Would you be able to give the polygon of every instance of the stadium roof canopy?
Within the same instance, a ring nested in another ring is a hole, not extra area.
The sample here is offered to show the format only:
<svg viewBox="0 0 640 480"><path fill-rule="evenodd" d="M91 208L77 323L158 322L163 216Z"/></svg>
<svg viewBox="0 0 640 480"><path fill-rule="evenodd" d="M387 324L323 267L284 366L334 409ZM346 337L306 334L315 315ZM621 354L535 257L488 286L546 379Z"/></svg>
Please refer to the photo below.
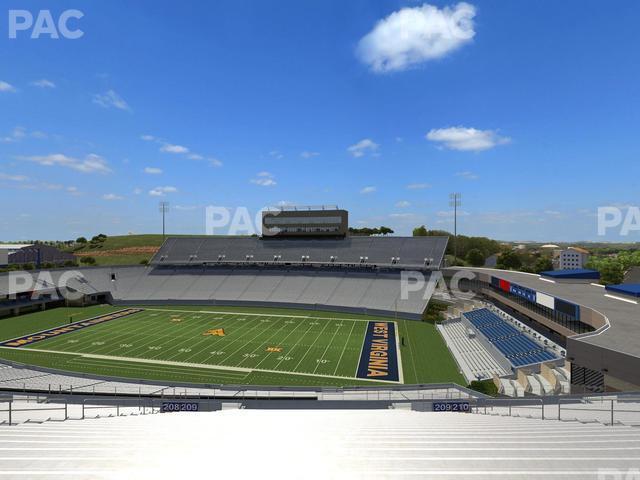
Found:
<svg viewBox="0 0 640 480"><path fill-rule="evenodd" d="M448 241L446 236L418 237L350 237L339 239L295 239L244 237L224 237L204 236L202 237L169 237L151 260L151 264L231 264L246 263L277 264L358 265L406 268L440 268Z"/></svg>
<svg viewBox="0 0 640 480"><path fill-rule="evenodd" d="M612 292L619 293L636 297L640 297L640 284L621 284L619 285L610 285L606 286L606 290Z"/></svg>
<svg viewBox="0 0 640 480"><path fill-rule="evenodd" d="M540 276L547 277L557 279L589 279L598 280L600 276L599 272L595 270L585 269L568 269L564 270L558 270L541 272Z"/></svg>

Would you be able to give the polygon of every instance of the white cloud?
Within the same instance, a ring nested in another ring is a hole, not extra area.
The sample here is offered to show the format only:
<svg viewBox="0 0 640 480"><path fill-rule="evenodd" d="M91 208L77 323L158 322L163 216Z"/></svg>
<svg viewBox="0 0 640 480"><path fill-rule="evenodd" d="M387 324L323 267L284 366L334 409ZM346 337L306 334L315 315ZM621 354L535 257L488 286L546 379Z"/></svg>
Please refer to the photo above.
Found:
<svg viewBox="0 0 640 480"><path fill-rule="evenodd" d="M412 218L416 216L414 213L394 213L389 215L390 218Z"/></svg>
<svg viewBox="0 0 640 480"><path fill-rule="evenodd" d="M476 174L470 171L464 171L456 173L456 176L461 177L467 180L475 180L479 178L480 177Z"/></svg>
<svg viewBox="0 0 640 480"><path fill-rule="evenodd" d="M403 200L404 201L399 201L394 205L398 208L406 208L410 206L411 204L410 202Z"/></svg>
<svg viewBox="0 0 640 480"><path fill-rule="evenodd" d="M111 193L107 194L102 195L102 199L108 201L112 201L123 200L124 197Z"/></svg>
<svg viewBox="0 0 640 480"><path fill-rule="evenodd" d="M277 150L274 150L269 152L269 156L274 157L272 158L280 159L284 158L284 156L281 152Z"/></svg>
<svg viewBox="0 0 640 480"><path fill-rule="evenodd" d="M176 187L170 186L165 186L163 187L157 187L149 191L149 195L152 196L164 196L168 193L174 193L178 191Z"/></svg>
<svg viewBox="0 0 640 480"><path fill-rule="evenodd" d="M19 159L34 162L44 166L59 166L73 169L85 173L107 173L111 172L106 161L101 157L95 154L89 154L83 159L79 159L61 154L52 154L44 156L40 156L18 157Z"/></svg>
<svg viewBox="0 0 640 480"><path fill-rule="evenodd" d="M311 151L302 151L300 155L302 158L307 159L319 156L320 154L319 152Z"/></svg>
<svg viewBox="0 0 640 480"><path fill-rule="evenodd" d="M436 216L440 217L441 218L453 218L455 213L453 210L447 210L445 211L440 211L436 212ZM470 213L466 211L461 210L457 210L457 216L466 216L470 215Z"/></svg>
<svg viewBox="0 0 640 480"><path fill-rule="evenodd" d="M28 180L28 177L27 177L23 175L16 175L1 173L0 171L0 180L5 180L17 182L23 182Z"/></svg>
<svg viewBox="0 0 640 480"><path fill-rule="evenodd" d="M275 177L271 172L262 171L257 174L257 178L251 179L250 182L251 183L262 186L267 187L275 186L278 183L275 181Z"/></svg>
<svg viewBox="0 0 640 480"><path fill-rule="evenodd" d="M218 168L223 166L223 162L213 157L210 157L206 160L208 160L211 166Z"/></svg>
<svg viewBox="0 0 640 480"><path fill-rule="evenodd" d="M427 61L440 58L470 42L475 35L473 20L476 12L475 6L462 2L454 6L440 9L426 3L418 7L404 8L391 14L377 23L373 30L360 40L356 52L361 61L378 73L403 70Z"/></svg>
<svg viewBox="0 0 640 480"><path fill-rule="evenodd" d="M369 186L362 188L360 191L361 194L368 194L373 193L377 191L377 188L374 186Z"/></svg>
<svg viewBox="0 0 640 480"><path fill-rule="evenodd" d="M165 153L180 154L185 154L189 153L189 149L187 147L179 145L168 144L164 144L160 149L160 151Z"/></svg>
<svg viewBox="0 0 640 480"><path fill-rule="evenodd" d="M135 195L139 195L143 193L143 190L140 188L134 188L133 192Z"/></svg>
<svg viewBox="0 0 640 480"><path fill-rule="evenodd" d="M93 103L94 103L104 108L115 108L117 109L131 112L132 110L125 100L118 94L113 90L109 90L102 94L95 94L93 97Z"/></svg>
<svg viewBox="0 0 640 480"><path fill-rule="evenodd" d="M157 139L154 136L150 135L141 135L140 139L141 138L144 141L154 141Z"/></svg>
<svg viewBox="0 0 640 480"><path fill-rule="evenodd" d="M16 91L15 87L14 87L10 84L4 81L0 81L0 92L8 92L12 93Z"/></svg>
<svg viewBox="0 0 640 480"><path fill-rule="evenodd" d="M413 190L426 189L431 188L431 185L426 183L414 183L407 185L407 189Z"/></svg>
<svg viewBox="0 0 640 480"><path fill-rule="evenodd" d="M144 173L154 175L162 174L163 172L163 170L159 168L153 167L147 167L144 169Z"/></svg>
<svg viewBox="0 0 640 480"><path fill-rule="evenodd" d="M367 138L360 141L355 144L348 147L347 150L352 156L357 157L361 157L368 153L373 153L377 151L380 146L370 139Z"/></svg>
<svg viewBox="0 0 640 480"><path fill-rule="evenodd" d="M451 150L468 151L480 151L490 149L510 142L510 138L499 136L495 131L489 130L481 130L459 126L460 127L452 127L441 129L432 129L426 134L426 138L431 141L439 144Z"/></svg>
<svg viewBox="0 0 640 480"><path fill-rule="evenodd" d="M194 153L189 155L188 156L187 158L191 160L203 160L204 158L203 156L199 154Z"/></svg>
<svg viewBox="0 0 640 480"><path fill-rule="evenodd" d="M18 126L13 129L13 131L8 135L0 138L0 143L11 143L18 142L28 137L35 138L40 140L50 138L47 134L41 131L33 131L29 132L24 127Z"/></svg>
<svg viewBox="0 0 640 480"><path fill-rule="evenodd" d="M56 84L53 82L47 79L41 79L36 81L30 82L30 85L33 86L41 88L56 88Z"/></svg>
<svg viewBox="0 0 640 480"><path fill-rule="evenodd" d="M175 210L184 211L191 211L196 210L202 208L202 207L195 205L175 205L177 206L173 207Z"/></svg>

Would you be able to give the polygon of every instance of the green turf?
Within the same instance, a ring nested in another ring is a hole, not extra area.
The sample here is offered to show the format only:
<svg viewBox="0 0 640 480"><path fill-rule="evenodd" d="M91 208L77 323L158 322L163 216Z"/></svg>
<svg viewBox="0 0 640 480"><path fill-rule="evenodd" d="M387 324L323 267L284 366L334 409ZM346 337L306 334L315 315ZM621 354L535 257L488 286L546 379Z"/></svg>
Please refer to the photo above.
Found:
<svg viewBox="0 0 640 480"><path fill-rule="evenodd" d="M148 307L142 312L34 343L18 349L0 348L0 357L23 363L80 372L123 377L210 384L305 385L316 386L370 385L373 383L355 378L367 322L377 317L326 312L257 308L189 307ZM452 358L438 333L432 325L420 322L397 320L399 335L405 338L405 346L400 349L405 383L463 382ZM68 323L70 313L75 321L114 311L116 307L103 306L81 309L58 309L0 320L0 338L4 340ZM203 336L208 329L224 328L225 336ZM267 352L267 347L280 347L282 351ZM180 322L171 321L173 317L180 318Z"/></svg>

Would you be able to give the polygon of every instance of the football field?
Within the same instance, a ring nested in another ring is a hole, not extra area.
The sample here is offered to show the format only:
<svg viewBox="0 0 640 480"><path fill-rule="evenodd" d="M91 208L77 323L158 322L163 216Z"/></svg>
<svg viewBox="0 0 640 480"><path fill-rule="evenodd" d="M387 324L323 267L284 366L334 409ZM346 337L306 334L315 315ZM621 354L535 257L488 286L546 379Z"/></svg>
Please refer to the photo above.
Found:
<svg viewBox="0 0 640 480"><path fill-rule="evenodd" d="M416 322L323 312L278 311L232 311L210 307L175 307L115 307L91 307L67 316L58 309L24 316L0 321L1 344L0 356L14 361L66 370L115 376L202 383L296 385L363 385L375 383L406 383L403 364L410 369L410 383L426 380L417 376L419 361L412 357L417 349L415 338L409 338ZM452 361L444 348L443 366ZM38 321L40 317L50 319L46 322ZM445 378L453 376L445 369ZM2 333L3 326L12 328Z"/></svg>

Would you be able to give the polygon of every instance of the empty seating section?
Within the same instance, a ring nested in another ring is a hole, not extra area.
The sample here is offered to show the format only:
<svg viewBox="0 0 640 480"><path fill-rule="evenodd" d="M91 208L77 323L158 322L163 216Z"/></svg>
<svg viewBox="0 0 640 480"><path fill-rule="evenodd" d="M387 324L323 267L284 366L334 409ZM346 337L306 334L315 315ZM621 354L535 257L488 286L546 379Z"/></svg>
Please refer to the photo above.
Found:
<svg viewBox="0 0 640 480"><path fill-rule="evenodd" d="M456 359L467 381L490 379L495 375L502 376L511 373L504 368L491 354L477 338L470 338L468 334L467 329L459 319L443 322L437 326L443 336L447 345Z"/></svg>
<svg viewBox="0 0 640 480"><path fill-rule="evenodd" d="M487 309L481 309L468 312L463 314L466 319L480 332L516 367L520 366L548 361L558 359L555 355L549 352L526 335Z"/></svg>
<svg viewBox="0 0 640 480"><path fill-rule="evenodd" d="M191 238L169 237L153 258L151 263L156 264L248 263L312 263L352 265L356 264L398 266L431 267L438 268L442 261L447 242L447 237L356 237L340 239L262 239L254 237L201 237Z"/></svg>

